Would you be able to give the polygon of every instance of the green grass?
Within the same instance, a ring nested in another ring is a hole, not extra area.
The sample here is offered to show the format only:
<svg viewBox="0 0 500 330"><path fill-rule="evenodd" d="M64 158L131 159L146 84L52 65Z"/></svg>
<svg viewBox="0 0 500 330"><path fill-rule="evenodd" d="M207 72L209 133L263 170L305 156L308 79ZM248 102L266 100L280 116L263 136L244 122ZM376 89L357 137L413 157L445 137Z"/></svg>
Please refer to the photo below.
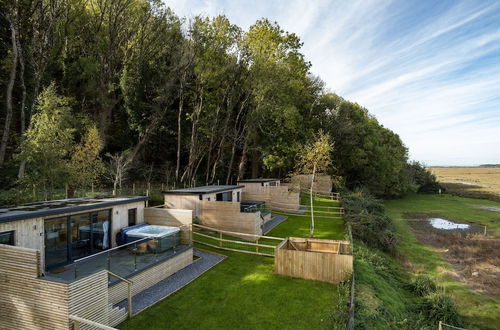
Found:
<svg viewBox="0 0 500 330"><path fill-rule="evenodd" d="M274 258L249 255L233 252L208 249L228 256L228 258L176 293L121 324L119 329L284 329L331 328L330 316L337 300L336 286L328 283L298 279L274 275ZM301 217L290 217L290 219L279 225L269 235L282 237L291 236L309 236L309 219ZM316 236L333 239L342 237L342 220L318 219L316 227ZM317 201L318 205L334 205L334 202Z"/></svg>
<svg viewBox="0 0 500 330"><path fill-rule="evenodd" d="M437 280L453 298L461 314L465 316L470 328L489 329L500 328L500 301L477 294L462 284L444 275L443 269L451 269L451 265L446 262L442 255L417 241L403 215L407 212L423 212L443 217L449 219L488 226L488 228L496 229L500 228L500 214L480 209L471 205L483 205L500 207L500 203L483 200L464 198L447 195L411 195L401 199L385 201L386 213L395 221L400 239L397 253L409 262L415 271L429 274Z"/></svg>

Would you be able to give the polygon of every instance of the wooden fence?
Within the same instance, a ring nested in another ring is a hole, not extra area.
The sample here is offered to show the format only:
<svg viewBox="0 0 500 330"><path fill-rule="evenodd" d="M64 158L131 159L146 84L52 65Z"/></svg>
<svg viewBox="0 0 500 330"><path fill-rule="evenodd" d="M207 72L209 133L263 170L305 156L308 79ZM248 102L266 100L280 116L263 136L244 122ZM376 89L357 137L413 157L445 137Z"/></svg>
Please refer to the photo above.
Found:
<svg viewBox="0 0 500 330"><path fill-rule="evenodd" d="M350 243L347 241L340 241L306 238L289 238L276 247L275 256L275 273L282 275L332 283L338 283L344 280L346 275L352 272L353 266L353 257L350 253Z"/></svg>
<svg viewBox="0 0 500 330"><path fill-rule="evenodd" d="M274 251L276 247L272 242L282 242L284 238L273 237L269 236L256 235L227 231L201 225L192 224L193 242L197 243L217 249L243 253L252 254L270 257L274 257ZM234 238L234 236L249 240L256 241L254 242L243 241Z"/></svg>

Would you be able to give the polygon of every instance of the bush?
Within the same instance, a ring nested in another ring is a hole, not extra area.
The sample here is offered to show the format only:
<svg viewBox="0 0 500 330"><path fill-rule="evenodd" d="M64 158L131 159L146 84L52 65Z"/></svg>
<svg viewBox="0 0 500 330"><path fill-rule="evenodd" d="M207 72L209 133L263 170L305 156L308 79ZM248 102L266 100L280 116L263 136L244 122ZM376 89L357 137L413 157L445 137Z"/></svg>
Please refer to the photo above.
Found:
<svg viewBox="0 0 500 330"><path fill-rule="evenodd" d="M437 291L437 286L436 284L430 276L423 274L419 274L415 276L414 276L410 282L409 287L411 291L415 294L419 296L425 296L429 294L433 293Z"/></svg>
<svg viewBox="0 0 500 330"><path fill-rule="evenodd" d="M438 191L444 192L444 189L437 180L436 176L426 169L423 165L418 162L413 162L409 164L408 163L407 168L411 181L418 186L417 193L426 193L435 194L440 192Z"/></svg>
<svg viewBox="0 0 500 330"><path fill-rule="evenodd" d="M353 237L360 240L364 243L371 247L377 248L391 253L395 248L397 244L396 230L394 224L390 218L385 215L385 210L383 204L369 195L363 193L357 192L346 196L342 200L342 205L344 208L345 214L344 218L347 224L351 226Z"/></svg>
<svg viewBox="0 0 500 330"><path fill-rule="evenodd" d="M430 294L423 297L418 305L418 310L425 318L430 324L436 324L440 321L451 325L458 326L462 326L463 322L451 298L447 295L442 292L437 292Z"/></svg>

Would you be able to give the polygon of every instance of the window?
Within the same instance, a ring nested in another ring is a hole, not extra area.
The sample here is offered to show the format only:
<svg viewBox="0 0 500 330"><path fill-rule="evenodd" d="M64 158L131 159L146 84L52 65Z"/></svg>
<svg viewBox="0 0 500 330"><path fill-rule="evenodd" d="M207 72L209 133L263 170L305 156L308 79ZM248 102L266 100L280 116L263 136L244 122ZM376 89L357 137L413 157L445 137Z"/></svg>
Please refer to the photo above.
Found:
<svg viewBox="0 0 500 330"><path fill-rule="evenodd" d="M128 226L132 226L136 224L137 216L137 209L135 208L128 210Z"/></svg>
<svg viewBox="0 0 500 330"><path fill-rule="evenodd" d="M14 238L14 231L7 231L9 232L4 232L0 233L0 244L13 245L15 245Z"/></svg>
<svg viewBox="0 0 500 330"><path fill-rule="evenodd" d="M57 218L45 219L44 226L45 256L45 266L47 270L58 268L79 259L110 248L111 228L111 209L94 212L83 213Z"/></svg>

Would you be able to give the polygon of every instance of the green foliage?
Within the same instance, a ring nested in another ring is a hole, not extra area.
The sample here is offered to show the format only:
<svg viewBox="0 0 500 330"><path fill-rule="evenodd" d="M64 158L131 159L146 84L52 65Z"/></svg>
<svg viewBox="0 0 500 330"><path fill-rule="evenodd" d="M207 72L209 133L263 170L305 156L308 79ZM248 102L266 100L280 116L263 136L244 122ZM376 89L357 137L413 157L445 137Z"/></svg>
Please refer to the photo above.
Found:
<svg viewBox="0 0 500 330"><path fill-rule="evenodd" d="M440 189L443 194L445 190L437 181L436 176L424 167L421 163L417 162L412 162L407 165L410 178L418 187L418 192L421 193L435 193L433 194L439 193Z"/></svg>
<svg viewBox="0 0 500 330"><path fill-rule="evenodd" d="M442 292L435 292L430 294L423 297L420 301L417 306L417 310L425 317L429 325L434 325L441 321L448 324L455 326L462 326L463 322L450 296L447 295Z"/></svg>
<svg viewBox="0 0 500 330"><path fill-rule="evenodd" d="M409 287L412 292L416 295L420 296L424 296L433 293L437 291L437 286L431 276L424 274L417 274L411 279Z"/></svg>
<svg viewBox="0 0 500 330"><path fill-rule="evenodd" d="M38 99L36 111L32 118L31 125L25 134L25 138L21 146L21 153L18 158L27 162L28 166L28 170L24 180L28 183L33 183L46 189L63 184L67 179L67 175L69 167L68 160L68 156L71 152L73 148L75 128L73 124L74 120L69 103L69 99L58 95L56 91L55 84L50 84L40 95Z"/></svg>
<svg viewBox="0 0 500 330"><path fill-rule="evenodd" d="M101 138L100 137L96 126L91 123L87 129L82 139L81 143L76 145L70 159L69 165L69 169L71 177L71 182L78 187L87 188L93 184L97 184L104 171L104 165L100 157L100 153L103 147Z"/></svg>
<svg viewBox="0 0 500 330"><path fill-rule="evenodd" d="M353 237L360 240L369 246L375 248L390 252L395 251L398 241L395 231L396 229L392 221L385 213L383 204L372 197L363 193L358 192L347 196L343 196L342 200L342 204L345 214L344 219L347 224L351 226Z"/></svg>

